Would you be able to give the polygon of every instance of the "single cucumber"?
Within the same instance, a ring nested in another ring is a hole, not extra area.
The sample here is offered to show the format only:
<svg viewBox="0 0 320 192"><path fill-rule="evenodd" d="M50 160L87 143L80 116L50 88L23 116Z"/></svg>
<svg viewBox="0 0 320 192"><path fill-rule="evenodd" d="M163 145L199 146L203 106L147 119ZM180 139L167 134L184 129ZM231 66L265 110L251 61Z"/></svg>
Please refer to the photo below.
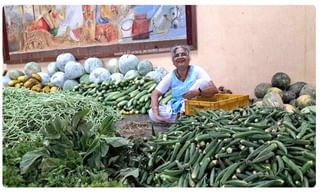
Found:
<svg viewBox="0 0 320 192"><path fill-rule="evenodd" d="M127 104L128 102L128 100L122 100L124 101L120 101L117 105L118 108L119 106L119 108Z"/></svg>
<svg viewBox="0 0 320 192"><path fill-rule="evenodd" d="M134 92L129 93L129 95L131 98L135 97L139 92L140 94L140 90L137 89L133 91Z"/></svg>
<svg viewBox="0 0 320 192"><path fill-rule="evenodd" d="M147 90L144 90L142 91L135 96L134 98L137 100L138 99L147 93Z"/></svg>
<svg viewBox="0 0 320 192"><path fill-rule="evenodd" d="M155 83L151 86L150 87L148 90L148 93L150 93L156 88L157 84Z"/></svg>
<svg viewBox="0 0 320 192"><path fill-rule="evenodd" d="M115 101L119 103L121 101L130 99L131 98L127 95L124 95L124 96L117 98Z"/></svg>

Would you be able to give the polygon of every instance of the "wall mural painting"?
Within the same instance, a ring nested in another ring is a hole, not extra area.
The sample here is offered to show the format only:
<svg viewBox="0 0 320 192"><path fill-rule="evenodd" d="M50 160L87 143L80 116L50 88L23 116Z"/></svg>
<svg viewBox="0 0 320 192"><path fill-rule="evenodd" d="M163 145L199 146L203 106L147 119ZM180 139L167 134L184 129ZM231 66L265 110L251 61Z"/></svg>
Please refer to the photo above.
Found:
<svg viewBox="0 0 320 192"><path fill-rule="evenodd" d="M117 44L134 42L153 41L177 39L186 39L186 13L184 5L13 5L11 6L4 6L8 43L9 53L14 53L54 49L86 46L104 44Z"/></svg>

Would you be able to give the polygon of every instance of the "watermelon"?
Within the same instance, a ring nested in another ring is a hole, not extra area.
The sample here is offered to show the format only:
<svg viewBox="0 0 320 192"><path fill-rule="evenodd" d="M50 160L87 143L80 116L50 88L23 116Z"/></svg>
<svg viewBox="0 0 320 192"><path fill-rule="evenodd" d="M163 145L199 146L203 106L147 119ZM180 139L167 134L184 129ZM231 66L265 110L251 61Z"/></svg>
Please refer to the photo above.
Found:
<svg viewBox="0 0 320 192"><path fill-rule="evenodd" d="M119 73L120 72L118 63L118 59L114 58L112 59L110 59L107 64L106 67L110 72L111 74L115 73Z"/></svg>
<svg viewBox="0 0 320 192"><path fill-rule="evenodd" d="M134 77L139 76L139 75L138 71L134 70L130 70L125 74L124 79L129 79Z"/></svg>
<svg viewBox="0 0 320 192"><path fill-rule="evenodd" d="M145 75L149 72L153 70L153 66L151 62L147 60L142 60L144 61L141 61L138 63L137 70L138 71L140 75L144 76Z"/></svg>
<svg viewBox="0 0 320 192"><path fill-rule="evenodd" d="M27 63L24 67L24 73L29 77L33 74L35 74L39 72L41 72L41 67L38 63L34 62L31 62Z"/></svg>
<svg viewBox="0 0 320 192"><path fill-rule="evenodd" d="M117 82L124 78L123 74L119 73L113 73L112 75L111 73L110 79Z"/></svg>
<svg viewBox="0 0 320 192"><path fill-rule="evenodd" d="M57 66L56 62L52 62L48 64L47 69L49 75L51 76L55 73L59 71L58 67Z"/></svg>
<svg viewBox="0 0 320 192"><path fill-rule="evenodd" d="M90 74L89 79L90 82L98 83L102 81L107 80L109 79L111 74L110 73L107 69L103 68L98 68L94 69Z"/></svg>
<svg viewBox="0 0 320 192"><path fill-rule="evenodd" d="M70 61L66 63L65 68L65 77L68 79L76 79L82 76L85 73L84 70L83 64L82 66L79 62L72 61Z"/></svg>
<svg viewBox="0 0 320 192"><path fill-rule="evenodd" d="M63 85L63 90L68 91L72 91L75 86L79 85L79 83L75 80L66 80Z"/></svg>
<svg viewBox="0 0 320 192"><path fill-rule="evenodd" d="M162 80L163 77L161 73L156 71L151 71L145 75L148 77L151 77L153 79L158 83Z"/></svg>
<svg viewBox="0 0 320 192"><path fill-rule="evenodd" d="M59 70L63 72L65 71L65 66L68 61L76 61L75 57L70 53L63 53L59 55L58 56L56 59L56 64Z"/></svg>
<svg viewBox="0 0 320 192"><path fill-rule="evenodd" d="M10 80L11 82L11 79L7 76L2 76L2 83L3 87L7 86Z"/></svg>
<svg viewBox="0 0 320 192"><path fill-rule="evenodd" d="M135 55L131 54L126 54L122 55L119 59L119 69L122 74L126 74L128 71L132 70L136 70L137 68L137 66L139 62L138 58Z"/></svg>
<svg viewBox="0 0 320 192"><path fill-rule="evenodd" d="M67 80L65 76L64 72L57 72L54 74L53 75L50 80L52 84L58 86L58 87L62 87L63 86L65 81Z"/></svg>
<svg viewBox="0 0 320 192"><path fill-rule="evenodd" d="M91 57L91 58L86 59L84 63L84 69L86 73L91 73L94 69L103 67L103 63L101 59L95 57Z"/></svg>
<svg viewBox="0 0 320 192"><path fill-rule="evenodd" d="M9 70L6 75L12 80L16 80L19 76L24 76L24 73L22 71L14 69L10 70Z"/></svg>
<svg viewBox="0 0 320 192"><path fill-rule="evenodd" d="M40 72L36 73L41 77L41 84L43 85L47 85L45 84L49 83L51 78L49 74L45 72Z"/></svg>
<svg viewBox="0 0 320 192"><path fill-rule="evenodd" d="M81 76L79 81L81 82L79 83L86 83L86 84L90 83L89 78L89 74L85 74Z"/></svg>

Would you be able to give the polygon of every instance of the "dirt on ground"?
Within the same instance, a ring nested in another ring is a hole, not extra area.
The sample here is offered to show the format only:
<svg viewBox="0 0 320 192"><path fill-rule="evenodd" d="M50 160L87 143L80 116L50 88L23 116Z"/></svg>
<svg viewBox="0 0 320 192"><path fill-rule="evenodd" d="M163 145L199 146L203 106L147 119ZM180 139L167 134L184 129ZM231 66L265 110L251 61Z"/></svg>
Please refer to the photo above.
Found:
<svg viewBox="0 0 320 192"><path fill-rule="evenodd" d="M140 137L144 136L145 132L149 130L150 129L148 123L136 122L132 121L128 121L118 128L118 130L121 135L122 136L126 138L133 137Z"/></svg>
<svg viewBox="0 0 320 192"><path fill-rule="evenodd" d="M116 126L121 136L128 138L131 137L142 137L146 136L147 137L152 135L152 126L156 134L160 132L165 132L170 126L170 124L166 123L157 123L150 121L148 115L143 115L139 114L141 115L123 115L124 118L121 120L116 122Z"/></svg>

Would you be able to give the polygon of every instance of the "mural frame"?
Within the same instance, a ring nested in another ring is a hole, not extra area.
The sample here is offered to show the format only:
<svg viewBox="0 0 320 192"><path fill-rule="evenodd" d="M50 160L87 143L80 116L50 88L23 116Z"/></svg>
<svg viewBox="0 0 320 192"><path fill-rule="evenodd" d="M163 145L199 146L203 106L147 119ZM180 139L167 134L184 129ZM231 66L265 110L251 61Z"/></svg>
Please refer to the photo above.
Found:
<svg viewBox="0 0 320 192"><path fill-rule="evenodd" d="M46 62L55 61L57 56L62 53L70 52L75 56L77 60L85 59L91 57L97 57L101 58L110 57L118 57L124 54L128 54L130 53L138 55L145 54L152 54L169 52L171 47L175 45L180 44L189 45L192 51L197 49L197 40L196 9L196 5L185 5L186 14L186 18L187 38L178 40L167 40L147 42L134 42L117 44L107 45L94 45L83 47L62 48L56 49L47 50L39 51L33 51L22 53L9 53L8 40L7 35L5 15L4 6L2 10L3 26L3 60L5 64L16 64L29 62L33 61L38 62Z"/></svg>

